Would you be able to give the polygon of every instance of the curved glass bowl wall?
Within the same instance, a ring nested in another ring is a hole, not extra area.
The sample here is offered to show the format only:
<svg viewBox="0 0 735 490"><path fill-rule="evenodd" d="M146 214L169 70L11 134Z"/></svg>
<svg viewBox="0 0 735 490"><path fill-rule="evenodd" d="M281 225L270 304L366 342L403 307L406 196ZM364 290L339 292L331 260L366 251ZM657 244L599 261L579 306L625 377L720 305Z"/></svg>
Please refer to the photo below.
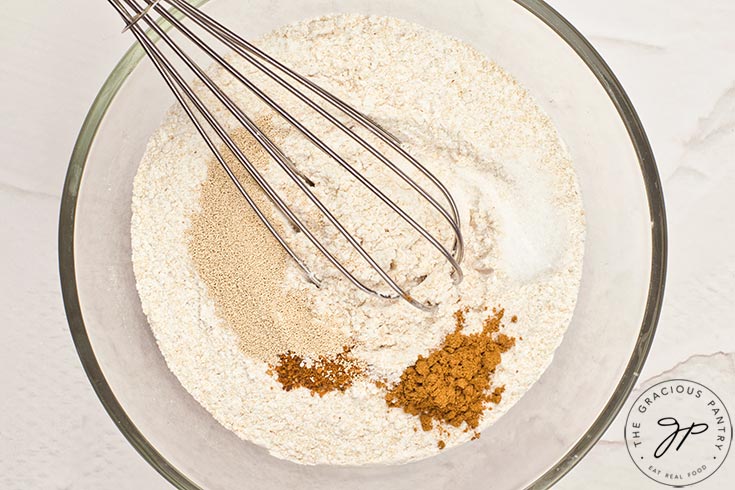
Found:
<svg viewBox="0 0 735 490"><path fill-rule="evenodd" d="M466 40L505 68L531 91L556 124L573 158L583 193L588 229L582 288L573 321L551 366L524 398L477 441L410 465L354 467L302 466L273 458L266 451L229 433L192 399L166 367L141 309L131 265L129 228L132 181L147 141L173 100L149 61L140 62L142 52L134 47L113 72L97 98L82 129L69 167L60 220L60 264L64 299L72 334L86 371L103 404L126 437L157 470L179 488L217 490L237 488L261 489L302 488L401 489L478 488L508 489L549 487L585 454L611 422L630 391L650 346L662 299L666 253L666 235L663 202L653 156L638 119L625 94L601 58L565 20L541 1L405 0L297 0L274 2L267 0L212 0L203 7L252 40L284 23L338 11L397 16Z"/></svg>

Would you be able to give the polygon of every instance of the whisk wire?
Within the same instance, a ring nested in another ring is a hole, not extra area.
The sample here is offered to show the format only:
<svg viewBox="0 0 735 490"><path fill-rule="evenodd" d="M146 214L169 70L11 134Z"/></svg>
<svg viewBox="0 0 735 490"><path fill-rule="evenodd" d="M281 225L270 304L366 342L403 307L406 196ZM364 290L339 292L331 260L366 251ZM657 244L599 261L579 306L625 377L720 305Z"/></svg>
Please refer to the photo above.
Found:
<svg viewBox="0 0 735 490"><path fill-rule="evenodd" d="M269 231L315 285L320 286L320 281L316 276L292 249L267 218L244 188L194 113L184 97L185 94L194 103L195 96L182 81L173 68L155 47L148 37L137 27L134 18L129 17L124 9L117 0L109 0L126 22L146 53L150 58L179 103L203 138L208 147L239 191Z"/></svg>
<svg viewBox="0 0 735 490"><path fill-rule="evenodd" d="M189 29L163 9L157 7L156 11L190 40L220 64L271 108L296 128L318 148L339 164L408 223L441 253L453 266L456 282L461 281L461 269L452 254L430 233L358 171L296 119L250 80L237 70L219 54L206 44ZM399 175L423 196L429 196L424 190L409 178L389 160L363 139L348 128L340 121L250 56L246 54L246 59L302 101L340 129ZM358 243L339 223L314 196L311 191L300 187L328 218L331 224L337 227L341 234L354 246ZM440 211L453 228L457 228L445 209L437 205L436 209ZM243 112L226 104L235 116ZM357 250L372 266L374 262L365 255L361 249ZM217 89L208 83L208 87L214 92L221 94ZM180 56L183 55L175 48ZM260 144L266 144L259 140ZM459 231L455 229L455 235Z"/></svg>
<svg viewBox="0 0 735 490"><path fill-rule="evenodd" d="M354 277L323 245L301 222L256 170L218 122L207 112L203 114L230 150L244 166L271 199L284 213L331 262L359 288L365 292L384 298L394 299L407 294L387 274L329 211L298 178L289 165L282 161L278 151L274 151L275 146L229 98L211 80L196 63L195 63L173 43L168 35L156 24L146 17L145 22L179 55L182 60L237 118L282 167L296 184L313 200L320 210L381 277L398 294L390 295L370 289ZM188 86L182 86L201 113L206 110L200 99L192 94ZM169 73L173 75L179 85L184 84L178 73L170 73L174 70L168 61L163 59ZM163 58L159 50L154 47L159 59ZM425 305L418 303L418 307L425 308Z"/></svg>
<svg viewBox="0 0 735 490"><path fill-rule="evenodd" d="M462 261L463 254L463 245L460 239L461 234L459 216L456 206L447 189L436 177L401 147L395 136L389 133L369 118L309 80L295 72L217 22L182 0L168 0L170 4L184 12L195 22L203 28L210 30L219 40L229 46L234 51L333 124L387 166L432 205L451 224L455 238L453 249L457 263ZM324 99L380 138L407 160L435 185L449 202L452 215L427 192L404 172L380 152L347 126L267 67L255 59L252 54L264 60ZM239 76L230 64L221 59L232 75ZM170 21L174 21L162 8L156 11ZM178 28L185 28L177 20ZM188 37L191 31L187 30L184 34Z"/></svg>
<svg viewBox="0 0 735 490"><path fill-rule="evenodd" d="M211 138L192 108L191 103L281 213L346 277L359 289L382 298L402 298L421 310L431 310L435 306L417 301L390 277L309 188L313 183L294 166L292 162L281 150L217 85L149 15L149 11L154 10L212 58L219 63L265 103L301 132L314 145L332 158L385 203L437 249L453 266L455 282L461 281L462 274L460 266L463 246L457 208L451 196L441 182L400 147L395 138L358 111L281 64L223 27L182 0L169 0L168 3L186 14L198 24L348 135L392 170L438 210L450 224L455 234L453 255L432 235L360 173L211 48L200 38L159 5L162 0L144 0L148 5L141 8L135 0L108 0L122 17L158 70L222 167L259 218L311 281L319 287L320 281L271 223L242 185ZM174 52L179 58L248 131L299 188L380 277L396 294L386 294L369 288L354 276L309 230L262 176L150 37L138 24L142 19ZM445 196L450 204L452 216L431 196L376 149L336 118L254 58L253 53L301 83L328 102L347 114L401 154L433 182ZM125 6L133 11L132 16Z"/></svg>
<svg viewBox="0 0 735 490"><path fill-rule="evenodd" d="M155 7L161 0L154 0L148 4L145 8L132 17L127 21L126 20L126 25L122 31L123 34L130 29L134 25L144 16L149 13L151 9Z"/></svg>

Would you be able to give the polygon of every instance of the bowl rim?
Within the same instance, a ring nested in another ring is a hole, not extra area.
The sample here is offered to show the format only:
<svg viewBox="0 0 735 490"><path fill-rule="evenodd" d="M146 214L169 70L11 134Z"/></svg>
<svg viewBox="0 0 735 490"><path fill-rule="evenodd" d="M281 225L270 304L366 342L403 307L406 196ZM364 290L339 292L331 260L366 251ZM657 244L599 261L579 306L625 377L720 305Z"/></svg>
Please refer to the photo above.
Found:
<svg viewBox="0 0 735 490"><path fill-rule="evenodd" d="M642 124L628 96L608 65L585 37L560 14L543 0L513 0L543 22L574 50L599 81L616 108L625 126L637 155L646 191L651 222L651 240L652 250L650 280L645 309L635 348L613 393L598 416L579 441L550 468L526 488L530 490L548 489L570 471L592 448L619 413L633 388L650 350L661 311L665 286L668 248L666 215L663 193L654 155ZM101 123L121 87L145 54L136 42L125 54L104 83L96 97L84 121L74 147L67 172L61 200L58 237L59 268L64 306L72 338L85 372L104 408L127 440L154 469L177 488L184 490L202 490L159 453L129 418L106 380L92 348L82 316L75 274L74 245L75 215L80 184L87 158ZM192 0L192 4L198 7L210 0ZM170 29L168 23L162 22L164 29Z"/></svg>

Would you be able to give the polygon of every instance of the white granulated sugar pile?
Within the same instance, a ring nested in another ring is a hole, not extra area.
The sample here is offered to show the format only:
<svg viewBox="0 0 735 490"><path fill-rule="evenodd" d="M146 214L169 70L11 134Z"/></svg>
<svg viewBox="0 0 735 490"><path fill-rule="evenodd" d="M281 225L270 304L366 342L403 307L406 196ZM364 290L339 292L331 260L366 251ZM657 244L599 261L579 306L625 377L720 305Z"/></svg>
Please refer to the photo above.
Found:
<svg viewBox="0 0 735 490"><path fill-rule="evenodd" d="M285 392L270 370L268 362L243 349L239 331L223 319L205 281L197 271L188 244L192 218L202 211L200 197L212 156L181 110L174 107L150 142L134 183L132 234L133 260L142 304L167 363L182 384L221 424L245 439L266 447L273 455L306 464L402 463L438 453L436 432L422 430L418 417L386 405L386 390L374 381L395 386L405 369L437 348L457 326L455 312L462 309L470 332L478 330L489 308L501 307L518 321L508 322L502 332L517 339L492 376L492 387L505 386L501 402L485 412L476 430L487 428L517 402L549 365L572 316L579 286L584 242L584 216L573 167L553 125L529 94L500 68L463 42L397 19L340 14L287 26L260 39L258 46L364 112L395 135L406 149L440 179L456 199L465 237L464 282L454 287L449 263L401 219L294 130L216 68L212 74L256 120L268 122L268 133L301 171L317 184L313 189L348 229L355 231L364 247L416 298L439 304L435 313L426 314L401 301L385 301L359 292L297 233L285 226L285 235L323 282L321 290L308 283L291 261L280 270L262 270L263 277L283 274L279 293L309 306L313 331L350 340L351 355L358 359L364 372L346 391L314 396L304 387ZM284 106L359 170L363 171L443 243L451 244L452 235L446 221L399 180L392 177L352 141L318 115L292 101ZM386 290L337 232L324 226L324 219L274 164L261 170L310 227L321 231L335 254L369 286ZM288 312L259 311L259 321L281 335L283 346L290 346ZM468 442L475 432L449 426L442 429L442 448ZM435 188L420 181L444 205ZM241 239L257 235L245 228ZM283 253L264 245L263 253Z"/></svg>

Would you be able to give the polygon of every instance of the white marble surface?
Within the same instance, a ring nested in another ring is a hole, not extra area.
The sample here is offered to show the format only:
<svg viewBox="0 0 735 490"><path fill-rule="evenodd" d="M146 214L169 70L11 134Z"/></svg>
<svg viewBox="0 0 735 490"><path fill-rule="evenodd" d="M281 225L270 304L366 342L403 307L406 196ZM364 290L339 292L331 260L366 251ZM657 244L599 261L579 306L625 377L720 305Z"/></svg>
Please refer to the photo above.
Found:
<svg viewBox="0 0 735 490"><path fill-rule="evenodd" d="M64 317L57 272L56 231L60 193L68 160L79 127L100 85L130 43L128 36L119 36L119 21L104 1L64 0L36 0L32 2L5 2L0 20L0 148L0 207L3 239L0 243L0 300L3 336L0 345L0 487L7 489L162 489L170 487L129 446L98 403L76 357ZM681 0L552 0L552 4L592 41L622 81L640 114L654 148L666 194L670 229L670 265L665 306L652 352L641 376L637 391L665 378L686 377L708 384L735 412L735 308L731 305L735 281L735 202L732 191L735 183L735 4L730 0L687 2ZM631 463L623 442L620 416L589 455L556 487L564 490L664 488L645 478ZM735 456L731 455L716 475L693 488L722 489L735 487Z"/></svg>

